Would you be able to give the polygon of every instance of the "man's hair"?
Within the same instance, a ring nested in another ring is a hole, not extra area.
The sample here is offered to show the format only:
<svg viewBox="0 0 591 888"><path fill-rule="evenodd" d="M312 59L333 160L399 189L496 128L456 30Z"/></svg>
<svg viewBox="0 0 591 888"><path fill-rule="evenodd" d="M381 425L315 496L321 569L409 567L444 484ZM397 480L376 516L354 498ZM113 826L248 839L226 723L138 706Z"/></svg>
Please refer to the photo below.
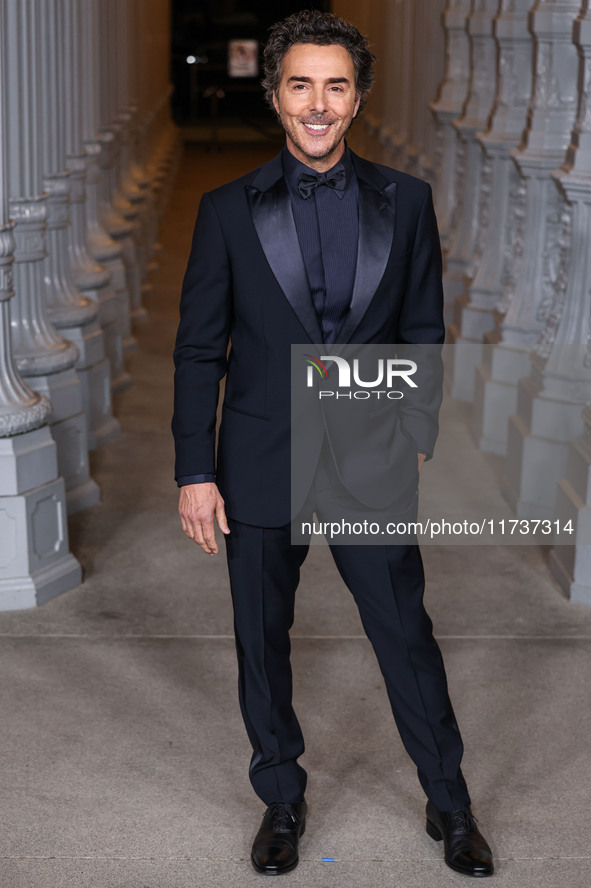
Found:
<svg viewBox="0 0 591 888"><path fill-rule="evenodd" d="M267 103L273 109L273 94L277 92L281 81L283 59L289 50L297 44L334 45L341 45L349 52L354 66L356 95L360 99L359 112L366 102L374 80L374 65L375 57L370 49L368 38L362 35L355 26L331 13L326 13L316 10L303 10L270 27L270 36L266 44L263 57L264 77L262 81Z"/></svg>

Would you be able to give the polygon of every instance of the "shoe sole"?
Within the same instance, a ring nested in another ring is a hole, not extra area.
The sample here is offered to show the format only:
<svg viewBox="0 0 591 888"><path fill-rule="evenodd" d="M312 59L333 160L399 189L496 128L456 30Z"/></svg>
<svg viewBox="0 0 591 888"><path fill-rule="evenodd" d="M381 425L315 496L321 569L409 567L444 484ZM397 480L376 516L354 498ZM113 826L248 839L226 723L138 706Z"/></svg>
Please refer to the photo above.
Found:
<svg viewBox="0 0 591 888"><path fill-rule="evenodd" d="M486 872L475 872L469 871L457 866L445 859L445 862L449 868L461 874L477 878L482 878L490 876L494 874L494 868ZM426 824L426 832L432 839L439 842L443 840L443 836L437 826L427 819Z"/></svg>

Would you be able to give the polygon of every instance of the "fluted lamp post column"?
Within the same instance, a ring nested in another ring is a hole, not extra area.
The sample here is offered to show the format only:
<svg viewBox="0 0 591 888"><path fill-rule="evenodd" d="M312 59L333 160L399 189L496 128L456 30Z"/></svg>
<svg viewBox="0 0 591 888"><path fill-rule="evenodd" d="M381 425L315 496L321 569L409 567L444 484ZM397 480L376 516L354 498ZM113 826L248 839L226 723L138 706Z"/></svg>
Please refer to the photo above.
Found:
<svg viewBox="0 0 591 888"><path fill-rule="evenodd" d="M116 16L117 50L117 92L119 108L120 140L120 154L117 175L117 188L122 201L120 211L133 210L137 217L134 229L139 274L141 285L139 295L149 292L151 288L147 280L148 260L151 250L148 242L152 232L151 209L151 197L146 180L138 181L134 174L133 158L134 140L137 127L137 107L134 103L133 89L134 81L133 72L135 64L135 42L132 38L135 25L131 17L132 9L131 0L119 0L115 7ZM147 313L141 301L131 304L131 317L133 324L147 319Z"/></svg>
<svg viewBox="0 0 591 888"><path fill-rule="evenodd" d="M398 115L397 126L390 139L391 159L392 165L401 169L407 168L410 159L407 152L411 130L411 123L413 91L412 77L413 57L413 23L416 15L415 2L406 0L399 12L399 20L397 24L399 35L398 51L400 55L400 64L398 72L398 80L395 87L398 94Z"/></svg>
<svg viewBox="0 0 591 888"><path fill-rule="evenodd" d="M8 70L8 105L11 124L8 141L10 212L15 222L15 297L12 313L13 349L19 371L36 389L46 395L52 404L50 425L58 450L58 466L65 480L69 507L74 511L98 501L98 489L89 476L86 420L82 403L82 392L75 366L79 356L77 346L64 338L52 323L48 313L46 273L48 196L44 190L43 171L43 145L47 136L43 116L43 45L46 38L42 26L42 8L33 0L7 3ZM85 305L74 309L84 314L89 308ZM55 223L52 206L50 212L51 225ZM53 239L49 243L50 249L56 245Z"/></svg>
<svg viewBox="0 0 591 888"><path fill-rule="evenodd" d="M423 62L426 68L426 75L422 92L420 109L423 131L423 140L420 146L419 169L420 176L428 180L435 189L437 182L437 167L440 136L440 127L430 105L430 101L443 77L446 60L445 55L445 38L443 26L443 13L446 6L446 0L437 0L434 4L427 3L427 30L428 40L423 47ZM419 80L423 81L419 73Z"/></svg>
<svg viewBox="0 0 591 888"><path fill-rule="evenodd" d="M576 299L577 305L569 324L578 324L568 332L571 338L577 337L584 345L573 350L581 355L582 361L577 368L577 377L584 373L583 385L576 389L578 397L584 396L584 390L588 390L591 371L591 266L589 254L589 241L591 237L591 0L585 0L574 26L574 39L579 48L582 86L577 124L573 133L572 143L563 168L553 174L575 206L573 229L573 261L571 277L566 293L566 300ZM569 444L566 471L558 484L556 514L562 525L572 520L574 531L571 545L557 545L550 554L551 571L570 600L591 604L591 397L589 397L581 415L582 431Z"/></svg>
<svg viewBox="0 0 591 888"><path fill-rule="evenodd" d="M407 147L407 171L431 182L434 177L434 150L435 144L434 133L436 122L429 108L429 101L435 93L443 72L444 36L441 21L444 4L439 0L415 0L415 13L413 43L414 43L411 86L412 106L409 143Z"/></svg>
<svg viewBox="0 0 591 888"><path fill-rule="evenodd" d="M21 255L27 252L26 242L37 241L37 248L43 240L43 220L28 227L9 221L9 191L7 187L7 159L8 131L18 124L7 104L8 72L8 45L17 28L21 36L29 20L23 0L5 0L0 6L0 610L21 609L41 604L53 597L78 585L81 580L81 567L69 551L66 516L66 498L64 480L58 476L57 449L47 424L52 408L46 397L34 391L20 376L13 357L11 337L11 304L14 294L14 285L28 282L23 272L13 275L13 255L18 241ZM18 204L19 218L24 214L26 202ZM67 352L56 337L56 351ZM37 315L32 312L28 318L33 322ZM23 306L16 309L19 316Z"/></svg>
<svg viewBox="0 0 591 888"><path fill-rule="evenodd" d="M127 31L129 51L128 67L131 123L130 132L130 163L126 188L139 189L145 198L142 207L142 224L143 228L145 269L147 273L155 270L154 247L158 237L158 218L155 197L150 186L150 178L146 171L147 127L143 113L140 88L140 66L144 61L145 52L140 40L141 33L138 21L141 17L140 0L129 0L128 15L128 27ZM152 288L147 279L142 281L142 293Z"/></svg>
<svg viewBox="0 0 591 888"><path fill-rule="evenodd" d="M105 348L111 369L111 385L113 393L122 391L131 385L131 378L124 365L124 342L126 351L135 348L130 325L130 300L126 271L122 256L123 248L106 231L100 217L100 200L102 155L105 146L99 135L100 118L99 59L99 29L97 0L81 0L80 8L81 20L82 52L80 75L82 86L82 134L87 157L86 202L86 220L87 242L91 256L111 273L112 286L106 295L101 294L101 324L105 338Z"/></svg>
<svg viewBox="0 0 591 888"><path fill-rule="evenodd" d="M385 40L388 47L388 51L383 61L382 75L389 86L384 92L383 109L383 118L379 133L379 139L382 149L379 155L373 159L387 165L392 163L392 139L399 130L402 95L400 90L392 88L392 84L400 83L402 69L401 62L402 31L401 26L405 0L392 0L386 7L386 19L384 25Z"/></svg>
<svg viewBox="0 0 591 888"><path fill-rule="evenodd" d="M510 472L516 488L518 509L546 517L554 517L558 483L568 477L567 461L571 439L583 435L584 424L581 412L591 397L591 257L589 247L591 240L591 52L591 18L586 0L574 28L574 38L580 53L579 93L579 111L564 164L552 173L552 182L563 193L572 209L570 233L570 261L564 270L564 286L556 288L540 341L530 354L531 368L529 376L520 383L519 417L514 420L509 442ZM587 495L586 485L580 483L581 475L571 471L570 516L574 518ZM555 557L561 560L562 545L555 548ZM562 495L567 492L563 483L558 488ZM563 515L567 504L563 499L560 509ZM530 465L533 457L536 461L536 472Z"/></svg>
<svg viewBox="0 0 591 888"><path fill-rule="evenodd" d="M471 48L471 72L470 91L462 117L453 123L463 144L464 156L456 175L457 204L445 263L444 286L446 303L454 302L453 319L448 326L448 340L456 345L453 350L452 393L454 397L466 400L472 400L474 368L481 358L480 344L485 331L494 325L492 316L472 310L465 289L465 276L476 247L481 220L481 205L489 199L491 183L491 167L476 136L487 127L494 105L497 77L497 49L493 34L493 25L500 0L475 0L468 24Z"/></svg>
<svg viewBox="0 0 591 888"><path fill-rule="evenodd" d="M470 71L470 50L466 25L471 6L471 0L450 0L442 15L446 50L445 73L439 88L437 99L429 104L439 126L435 163L436 173L434 199L443 247L447 249L456 201L456 169L459 163L463 164L463 148L452 122L460 116L468 94ZM452 319L453 303L449 302L446 306L446 322Z"/></svg>
<svg viewBox="0 0 591 888"><path fill-rule="evenodd" d="M167 63L170 22L167 5L152 4L149 14L140 18L146 25L142 37L143 45L150 49L139 54L143 64L142 70L145 106L148 110L148 152L146 170L149 175L159 217L161 217L167 204L182 152L182 146L178 129L172 121L170 110L170 97L173 88L169 79L169 67ZM369 27L370 19L375 16L373 5L358 10L363 19L361 23L362 28ZM155 246L157 253L162 248L158 242ZM370 122L370 115L366 115L366 123ZM379 121L374 120L374 131ZM410 4L410 0L405 0L406 7Z"/></svg>
<svg viewBox="0 0 591 888"><path fill-rule="evenodd" d="M97 322L97 305L77 290L71 277L68 246L70 223L70 172L66 167L65 136L65 84L63 59L65 54L64 35L66 25L64 0L46 0L41 6L41 104L42 128L41 153L44 189L47 193L47 253L42 265L49 319L78 347L77 371L80 382L76 404L72 400L65 416L57 410L63 401L54 397L52 427L60 452L60 470L66 480L69 513L73 513L98 503L101 491L90 477L88 455L88 419L91 414L91 398L101 399L105 385L95 365L102 360L108 386L108 369L104 362L102 333Z"/></svg>
<svg viewBox="0 0 591 888"><path fill-rule="evenodd" d="M537 42L534 92L526 145L512 153L519 169L526 182L526 212L521 240L522 246L507 293L506 309L501 326L503 345L512 347L516 357L523 361L524 371L518 385L516 412L509 417L505 476L503 491L519 517L550 518L554 513L557 483L565 469L565 451L558 438L565 433L567 440L576 434L569 408L563 414L556 402L551 406L545 394L540 362L544 357L531 351L541 338L546 338L553 327L554 307L564 302L566 288L574 265L571 253L573 242L573 208L549 174L564 161L577 115L579 91L579 61L577 48L573 43L573 24L580 9L580 0L538 0L530 14L530 23ZM577 419L579 423L582 404L578 404Z"/></svg>
<svg viewBox="0 0 591 888"><path fill-rule="evenodd" d="M141 304L141 273L138 257L137 243L141 238L141 228L137 210L121 191L120 182L121 150L125 120L121 116L122 109L119 104L120 86L118 82L118 23L117 8L113 0L102 0L98 9L99 34L101 54L106 63L99 66L100 102L100 137L102 144L100 171L101 175L99 194L100 198L99 211L102 224L111 237L121 245L127 285L130 299L128 309L128 323L145 319L145 313ZM123 341L125 352L129 351L126 335Z"/></svg>
<svg viewBox="0 0 591 888"><path fill-rule="evenodd" d="M478 136L491 166L491 186L487 200L483 194L481 222L476 248L469 271L469 303L473 312L480 311L493 318L494 327L485 333L482 361L476 368L474 380L475 392L472 424L475 438L482 450L503 454L506 449L508 416L515 411L517 391L515 381L521 375L511 360L513 352L491 347L500 341L499 329L496 325L496 308L502 297L511 267L521 248L520 231L525 193L524 183L510 154L520 145L527 122L527 114L533 85L533 39L528 27L528 18L532 0L502 0L501 9L495 23L495 35L499 48L499 82L490 129Z"/></svg>
<svg viewBox="0 0 591 888"><path fill-rule="evenodd" d="M529 351L539 338L544 315L556 289L562 288L569 254L570 242L569 231L570 209L549 178L550 172L563 160L576 108L576 50L572 43L572 24L577 4L576 0L565 9L557 7L547 11L537 2L533 3L529 15L530 31L534 33L534 82L527 124L521 145L510 152L520 178L513 178L510 200L512 217L507 225L500 279L502 294L494 309L495 327L485 335L484 359L476 374L477 390L475 420L476 435L483 449L501 454L506 453L509 430L509 417L516 412L518 401L518 380L530 373Z"/></svg>
<svg viewBox="0 0 591 888"><path fill-rule="evenodd" d="M101 327L108 328L110 307L117 298L112 286L110 272L91 257L87 248L86 205L86 183L87 155L83 144L82 127L82 97L81 90L82 66L87 63L82 54L82 26L79 0L64 0L64 26L60 33L62 43L60 47L60 70L63 81L63 98L61 106L54 109L57 115L61 114L65 140L65 165L69 172L70 224L67 229L68 269L65 273L73 287L94 305L98 322L87 327L84 336L75 340L81 354L78 368L85 396L84 401L87 416L89 449L95 449L112 440L120 434L120 425L113 415L110 382L110 364L105 355L105 335Z"/></svg>

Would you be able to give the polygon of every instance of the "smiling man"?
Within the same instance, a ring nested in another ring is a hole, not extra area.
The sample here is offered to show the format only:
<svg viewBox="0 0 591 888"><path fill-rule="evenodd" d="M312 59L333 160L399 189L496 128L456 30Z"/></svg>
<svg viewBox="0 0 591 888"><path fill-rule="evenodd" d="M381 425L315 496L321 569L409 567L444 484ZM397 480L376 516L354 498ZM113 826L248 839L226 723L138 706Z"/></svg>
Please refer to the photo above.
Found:
<svg viewBox="0 0 591 888"><path fill-rule="evenodd" d="M294 616L294 597L308 544L292 545L290 473L290 361L292 344L443 343L441 255L430 187L419 180L356 156L345 144L346 133L365 102L373 82L373 57L366 40L354 26L330 14L307 10L275 25L265 49L265 91L286 132L286 146L274 160L245 176L203 196L181 297L181 317L175 351L175 411L173 420L181 528L209 555L217 554L214 519L225 536L234 611L241 711L253 750L249 779L267 809L251 850L256 871L272 875L288 872L298 864L298 845L306 824L306 773L298 761L305 747L293 706L289 632ZM463 745L449 698L443 661L423 605L424 574L418 545L331 545L332 556L359 609L363 625L378 659L397 726L427 796L427 833L443 843L446 863L457 871L474 877L493 873L491 851L476 825L461 767ZM416 489L423 460L432 455L437 431L438 403L425 413L418 412L408 431L413 447L408 481ZM298 492L311 515L328 476L346 489L348 482L327 439L319 446L317 466ZM216 464L215 436L219 381L227 376Z"/></svg>
<svg viewBox="0 0 591 888"><path fill-rule="evenodd" d="M352 59L347 50L338 44L319 47L313 44L295 44L287 53L283 60L281 81L273 91L272 102L285 131L287 148L292 155L318 172L325 172L338 162L345 152L344 138L359 108L360 100L356 87L355 72Z"/></svg>

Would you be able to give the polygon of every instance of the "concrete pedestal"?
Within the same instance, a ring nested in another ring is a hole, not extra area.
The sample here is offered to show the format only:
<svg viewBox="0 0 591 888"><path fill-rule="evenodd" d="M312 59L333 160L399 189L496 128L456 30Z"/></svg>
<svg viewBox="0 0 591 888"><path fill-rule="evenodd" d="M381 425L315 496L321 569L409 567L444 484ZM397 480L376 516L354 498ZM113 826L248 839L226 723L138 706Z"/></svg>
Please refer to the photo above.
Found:
<svg viewBox="0 0 591 888"><path fill-rule="evenodd" d="M475 386L472 419L472 433L479 447L485 451L501 455L506 454L509 418L517 409L517 384L520 379L527 376L530 370L529 349L501 343L495 346L485 343L482 347L482 362L476 365L474 381Z"/></svg>
<svg viewBox="0 0 591 888"><path fill-rule="evenodd" d="M69 552L64 482L58 477L56 445L47 426L34 431L8 438L0 438L0 489L4 492L0 499L0 611L26 608L41 604L79 584L82 579L81 566Z"/></svg>
<svg viewBox="0 0 591 888"><path fill-rule="evenodd" d="M58 449L58 465L59 473L65 480L68 512L72 514L89 507L100 501L100 489L89 476L88 445L82 386L74 368L49 375L25 378L28 383L49 400L52 406L52 411L49 421L52 433Z"/></svg>
<svg viewBox="0 0 591 888"><path fill-rule="evenodd" d="M554 519L555 513L557 484L565 477L569 445L569 441L581 432L581 404L571 399L563 397L560 392L544 391L544 380L541 370L533 365L531 375L520 380L518 387L517 412L509 417L506 475L503 484L503 493L519 517Z"/></svg>
<svg viewBox="0 0 591 888"><path fill-rule="evenodd" d="M567 468L565 476L558 484L556 507L556 517L564 527L570 521L574 529L571 545L556 545L550 555L550 569L565 594L570 600L591 605L591 410L588 404L583 413L585 428L584 434L574 439L569 445Z"/></svg>
<svg viewBox="0 0 591 888"><path fill-rule="evenodd" d="M113 416L110 379L110 365L105 353L103 332L96 321L80 330L76 328L68 330L68 336L78 349L80 357L76 366L82 391L82 400L87 422L88 446L89 450L95 450L115 439L121 434L121 428L117 419Z"/></svg>

